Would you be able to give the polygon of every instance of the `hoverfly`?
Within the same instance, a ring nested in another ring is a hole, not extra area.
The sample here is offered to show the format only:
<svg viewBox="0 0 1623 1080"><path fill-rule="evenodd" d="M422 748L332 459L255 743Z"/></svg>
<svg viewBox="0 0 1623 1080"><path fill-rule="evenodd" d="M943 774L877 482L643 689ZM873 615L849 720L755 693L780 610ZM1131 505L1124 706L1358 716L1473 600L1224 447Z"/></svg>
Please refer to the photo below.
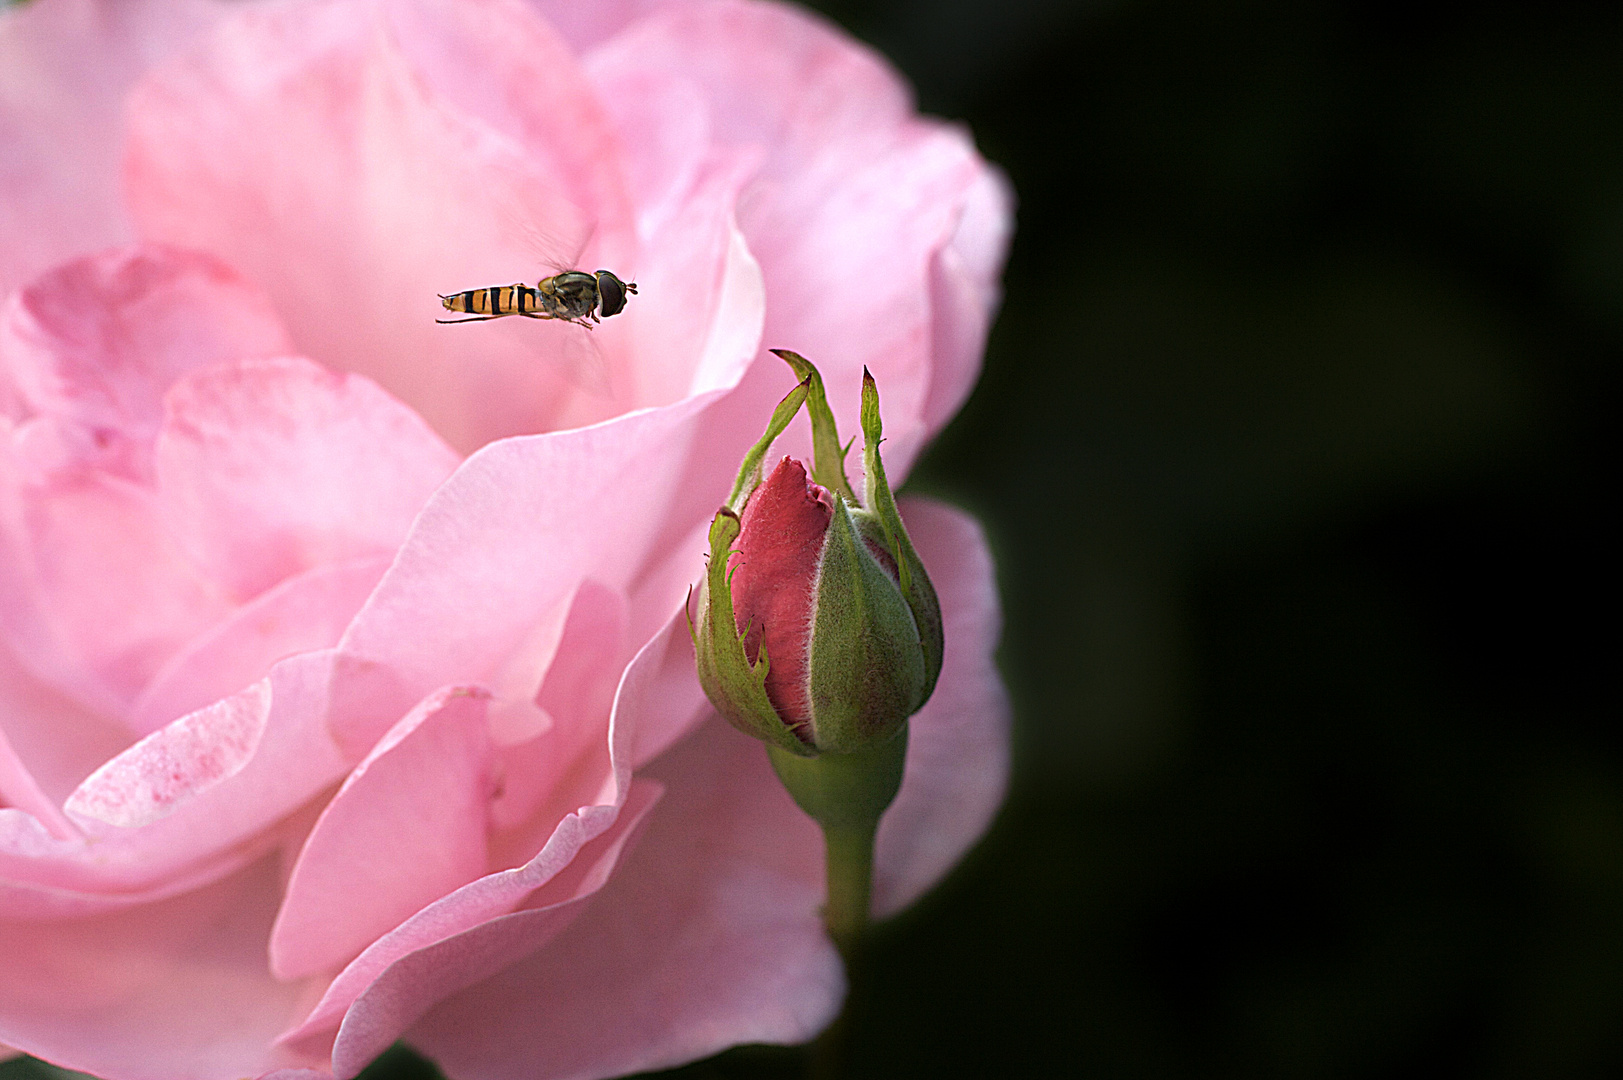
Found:
<svg viewBox="0 0 1623 1080"><path fill-rule="evenodd" d="M444 309L469 315L463 319L436 319L437 323L450 324L490 320L513 315L537 319L560 320L591 329L591 324L618 313L624 309L627 295L637 295L637 284L623 280L611 271L599 270L594 274L579 270L568 270L542 279L532 288L521 283L468 290L440 296Z"/></svg>

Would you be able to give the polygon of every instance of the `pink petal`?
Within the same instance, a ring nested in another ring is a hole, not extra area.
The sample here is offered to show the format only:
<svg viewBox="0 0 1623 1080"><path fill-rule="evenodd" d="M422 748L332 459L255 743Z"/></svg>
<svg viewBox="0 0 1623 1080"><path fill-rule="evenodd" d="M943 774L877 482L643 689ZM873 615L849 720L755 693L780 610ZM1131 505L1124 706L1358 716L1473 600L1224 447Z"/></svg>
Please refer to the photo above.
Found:
<svg viewBox="0 0 1623 1080"><path fill-rule="evenodd" d="M650 817L647 834L582 915L546 946L519 962L442 1002L405 1034L458 1080L548 1080L552 1078L617 1076L686 1062L740 1042L786 1043L807 1040L831 1020L844 993L840 964L819 923L821 844L815 825L792 804L771 771L761 745L715 719L648 770L667 785L667 795Z"/></svg>
<svg viewBox="0 0 1623 1080"><path fill-rule="evenodd" d="M1000 279L1013 228L1014 193L1005 176L994 167L985 167L965 196L961 216L948 241L936 251L930 269L933 368L923 418L927 432L939 431L962 407L978 379L988 331L1002 294Z"/></svg>
<svg viewBox="0 0 1623 1080"><path fill-rule="evenodd" d="M156 464L167 522L205 569L238 600L246 600L289 576L326 562L391 552L398 545L429 494L455 467L457 458L415 414L365 378L332 373L302 358L252 361L199 372L178 382L166 398L167 416L156 448Z"/></svg>
<svg viewBox="0 0 1623 1080"><path fill-rule="evenodd" d="M635 781L615 822L591 847L579 851L570 865L522 910L492 921L404 957L368 988L346 1014L332 1052L334 1073L342 1077L353 1076L445 995L477 982L538 948L564 930L610 878L646 814L662 794L659 784Z"/></svg>
<svg viewBox="0 0 1623 1080"><path fill-rule="evenodd" d="M132 706L128 718L131 727L144 734L254 682L280 660L294 654L333 647L389 565L388 557L365 557L348 561L325 564L286 579L239 608L173 656Z"/></svg>
<svg viewBox="0 0 1623 1080"><path fill-rule="evenodd" d="M718 149L761 147L766 153L739 217L743 230L764 274L770 305L763 339L771 346L793 348L820 365L842 430L856 432L860 369L870 366L886 397L887 468L898 483L930 432L925 411L934 360L929 281L935 253L951 241L984 167L963 131L914 116L907 89L883 62L827 25L785 6L728 2L666 7L598 48L590 68L606 100L623 94L621 86L697 86L707 106L709 135ZM989 311L996 296L976 298L976 306ZM650 153L664 149L657 144L637 144Z"/></svg>
<svg viewBox="0 0 1623 1080"><path fill-rule="evenodd" d="M584 52L620 31L634 21L671 4L676 0L600 0L589 5L581 4L573 0L532 0L532 5L549 19L577 52Z"/></svg>
<svg viewBox="0 0 1623 1080"><path fill-rule="evenodd" d="M610 589L621 589L637 574L668 528L666 515L647 512L654 506L694 521L717 496L682 487L689 454L704 443L702 418L714 398L694 398L664 409L636 413L596 427L498 442L476 453L433 495L392 567L344 637L340 650L350 662L384 667L400 679L394 697L372 692L370 701L337 717L341 737L351 744L368 745L413 700L439 686L457 683L484 684L526 646L533 627L562 618L580 583L591 576ZM672 595L661 618L681 600Z"/></svg>
<svg viewBox="0 0 1623 1080"><path fill-rule="evenodd" d="M265 962L265 944L280 892L276 860L268 857L204 888L169 899L85 918L42 922L8 920L0 924L0 953L5 956L6 979L0 981L0 1040L57 1064L121 1080L211 1080L257 1074L279 1067L316 1063L275 1045L274 1036L296 1011L308 987L273 980Z"/></svg>
<svg viewBox="0 0 1623 1080"><path fill-rule="evenodd" d="M941 677L931 698L910 722L907 759L902 788L881 822L877 843L873 914L880 919L906 907L942 878L988 828L1002 801L1008 782L1010 706L993 658L1002 626L994 567L981 527L967 514L931 500L905 497L900 504L910 534L937 590L944 619L945 652Z"/></svg>
<svg viewBox="0 0 1623 1080"><path fill-rule="evenodd" d="M357 1068L438 999L489 975L555 935L578 913L579 901L603 885L636 823L659 796L660 785L629 778L635 751L648 749L643 735L690 729L703 697L697 691L684 619L679 616L632 660L622 676L605 744L612 767L608 785L593 800L562 817L536 855L521 866L492 873L436 901L375 942L333 981L320 1003L303 1023L283 1036L291 1045L318 1046L342 1018L350 1055ZM528 913L523 919L510 916L521 908Z"/></svg>
<svg viewBox="0 0 1623 1080"><path fill-rule="evenodd" d="M197 887L239 867L285 839L278 825L345 773L349 764L328 736L328 696L333 654L312 652L278 663L261 684L162 728L116 756L90 776L66 801L84 836L65 840L53 839L29 819L0 821L0 915L25 918L100 911L139 904Z"/></svg>
<svg viewBox="0 0 1623 1080"><path fill-rule="evenodd" d="M454 445L467 451L503 435L547 429L559 415L593 420L622 410L615 396L627 358L614 321L592 334L561 324L437 326L438 294L535 278L547 271L526 234L548 238L560 258L573 261L582 241L592 241L583 261L624 250L633 232L624 195L613 195L618 167L588 85L545 23L509 0L472 0L456 6L291 4L242 8L202 53L155 73L134 95L127 171L130 205L142 235L210 250L241 268L271 294L301 351L330 366L367 374L415 409ZM607 370L593 378L571 350L588 339L602 352Z"/></svg>
<svg viewBox="0 0 1623 1080"><path fill-rule="evenodd" d="M486 719L486 695L449 688L429 697L395 726L349 776L323 812L296 861L270 942L271 969L284 980L339 969L377 938L426 905L477 878L485 869L486 806L491 793L490 756Z"/></svg>
<svg viewBox="0 0 1623 1080"><path fill-rule="evenodd" d="M174 721L114 758L92 774L68 800L65 810L82 824L88 819L123 829L135 829L165 818L186 802L197 797L240 771L254 757L269 717L271 698L270 680L262 680L239 693Z"/></svg>
<svg viewBox="0 0 1623 1080"><path fill-rule="evenodd" d="M151 480L150 448L163 417L163 394L178 377L207 365L287 352L290 344L267 298L225 265L203 254L151 246L118 248L58 266L13 296L0 317L0 368L9 374L24 409L53 423L66 460L116 471L132 479Z"/></svg>
<svg viewBox="0 0 1623 1080"><path fill-rule="evenodd" d="M585 901L609 879L647 810L661 797L660 785L639 780L629 785L623 807L594 807L567 818L544 850L527 866L487 877L436 902L372 945L334 981L305 1023L281 1036L286 1045L313 1051L333 1039L332 1026L340 1025L331 1051L335 1074L346 1076L360 1070L438 1000L484 978L547 942L577 917Z"/></svg>
<svg viewBox="0 0 1623 1080"><path fill-rule="evenodd" d="M150 489L103 473L80 471L56 472L40 477L21 459L15 440L0 446L0 627L17 655L34 674L92 708L117 717L180 646L220 620L230 608L227 600L192 562L163 523L156 496Z"/></svg>
<svg viewBox="0 0 1623 1080"><path fill-rule="evenodd" d="M560 819L582 806L601 801L614 785L608 738L610 709L627 653L625 604L617 593L588 578L574 596L561 636L536 670L546 672L539 690L531 690L532 710L549 719L548 729L520 743L503 746L498 755L498 791L491 804L491 869L503 869L528 862L549 838ZM534 687L533 676L522 683Z"/></svg>
<svg viewBox="0 0 1623 1080"><path fill-rule="evenodd" d="M62 802L92 771L135 741L130 730L115 718L86 709L29 673L8 649L0 647L0 725L19 762L59 816ZM65 834L57 825L50 828L60 839L75 832L71 828ZM51 810L39 819L50 826ZM13 805L29 809L13 797Z"/></svg>
<svg viewBox="0 0 1623 1080"><path fill-rule="evenodd" d="M15 807L34 817L58 840L74 837L76 830L72 824L63 814L59 806L45 795L35 778L16 753L4 732L0 728L0 805Z"/></svg>
<svg viewBox="0 0 1623 1080"><path fill-rule="evenodd" d="M119 157L122 143L124 95L131 83L154 61L179 49L228 8L208 0L39 0L0 11L0 145L7 149L0 161L0 295L70 256L130 239L119 189Z"/></svg>
<svg viewBox="0 0 1623 1080"><path fill-rule="evenodd" d="M739 373L732 366L753 356L764 311L764 289L759 268L735 222L739 194L751 180L761 158L758 148L726 149L711 145L708 113L698 85L645 72L624 52L612 50L592 56L588 72L625 146L636 149L626 159L644 244L637 275L642 288L636 306L639 354L659 361L640 363L635 369L637 405L653 405L736 383Z"/></svg>

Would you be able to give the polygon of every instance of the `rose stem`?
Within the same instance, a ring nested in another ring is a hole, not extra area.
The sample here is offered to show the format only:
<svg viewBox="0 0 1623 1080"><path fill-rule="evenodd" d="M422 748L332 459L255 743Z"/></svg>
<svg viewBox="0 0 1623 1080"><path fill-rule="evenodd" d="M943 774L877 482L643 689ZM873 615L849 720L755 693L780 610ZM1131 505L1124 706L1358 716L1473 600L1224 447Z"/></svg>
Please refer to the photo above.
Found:
<svg viewBox="0 0 1623 1080"><path fill-rule="evenodd" d="M858 992L859 974L858 953L867 924L871 898L872 869L877 821L859 824L824 826L827 900L822 913L826 929L845 962L848 984L847 1001L834 1022L811 1044L808 1065L810 1080L842 1080L846 1073L850 1013Z"/></svg>

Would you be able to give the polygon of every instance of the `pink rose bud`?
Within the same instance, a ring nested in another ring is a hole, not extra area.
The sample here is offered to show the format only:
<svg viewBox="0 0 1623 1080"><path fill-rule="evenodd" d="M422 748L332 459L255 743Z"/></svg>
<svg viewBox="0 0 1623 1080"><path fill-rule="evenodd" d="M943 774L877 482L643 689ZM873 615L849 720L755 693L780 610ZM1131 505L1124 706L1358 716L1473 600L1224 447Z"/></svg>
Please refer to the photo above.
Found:
<svg viewBox="0 0 1623 1080"><path fill-rule="evenodd" d="M898 514L879 459L880 427L877 388L865 371L862 413L866 483L860 504L845 479L838 438L816 369L795 354L779 352L804 380L778 407L765 435L745 459L733 496L712 522L710 566L695 632L700 680L713 703L738 729L802 758L828 752L848 754L891 740L930 696L942 663L941 617L935 594ZM771 444L804 403L813 421L816 465L811 479L801 463L785 457L762 483L760 476Z"/></svg>

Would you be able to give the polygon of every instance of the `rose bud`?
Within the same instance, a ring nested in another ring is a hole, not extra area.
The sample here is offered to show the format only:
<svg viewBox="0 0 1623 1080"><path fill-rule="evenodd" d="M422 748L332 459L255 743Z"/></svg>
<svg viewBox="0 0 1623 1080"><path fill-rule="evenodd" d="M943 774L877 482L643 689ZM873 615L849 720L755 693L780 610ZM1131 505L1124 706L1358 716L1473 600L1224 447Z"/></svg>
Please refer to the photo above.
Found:
<svg viewBox="0 0 1623 1080"><path fill-rule="evenodd" d="M795 354L780 353L804 380L779 406L765 435L746 458L733 498L715 517L711 531L712 552L696 630L701 681L715 706L738 728L796 756L853 752L891 740L927 699L941 667L941 620L935 594L896 510L879 457L880 428L877 388L865 371L862 410L866 480L863 502L857 503L844 476L837 436L816 369ZM813 418L816 465L811 479L801 463L785 457L762 482L761 468L772 443L804 402Z"/></svg>

